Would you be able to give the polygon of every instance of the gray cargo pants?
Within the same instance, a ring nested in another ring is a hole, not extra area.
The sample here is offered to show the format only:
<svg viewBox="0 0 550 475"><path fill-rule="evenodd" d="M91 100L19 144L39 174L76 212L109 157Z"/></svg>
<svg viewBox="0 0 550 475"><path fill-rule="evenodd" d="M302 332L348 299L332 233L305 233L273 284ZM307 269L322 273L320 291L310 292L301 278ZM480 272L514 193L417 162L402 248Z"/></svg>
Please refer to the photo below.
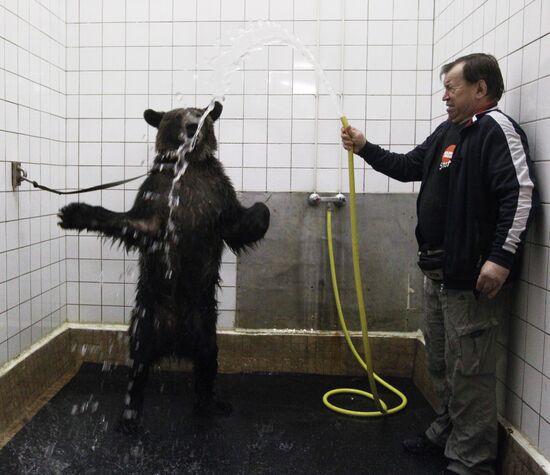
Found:
<svg viewBox="0 0 550 475"><path fill-rule="evenodd" d="M492 301L482 294L477 299L472 291L444 289L441 283L425 278L424 287L424 318L422 330L425 338L428 367L439 404L436 409L437 417L427 430L426 435L431 441L445 449L445 456L450 460L449 469L463 475L494 475L497 450L496 363L496 343L498 324L504 311L506 293L503 289Z"/></svg>

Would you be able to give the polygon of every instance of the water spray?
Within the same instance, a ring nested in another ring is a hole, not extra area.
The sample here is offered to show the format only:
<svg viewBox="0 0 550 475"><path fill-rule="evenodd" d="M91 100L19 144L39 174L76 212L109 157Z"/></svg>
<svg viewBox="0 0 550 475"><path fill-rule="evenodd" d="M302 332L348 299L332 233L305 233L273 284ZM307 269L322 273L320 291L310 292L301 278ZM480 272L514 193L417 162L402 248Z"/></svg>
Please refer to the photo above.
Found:
<svg viewBox="0 0 550 475"><path fill-rule="evenodd" d="M173 242L177 242L177 236L173 219L173 214L174 210L179 204L179 199L175 191L189 164L187 155L194 150L199 134L206 119L211 111L215 108L216 102L223 104L224 96L214 96L210 103L205 109L198 123L197 128L192 138L185 137L184 141L174 154L178 158L174 167L174 176L168 199L169 210L170 208L165 235L165 258L167 266L166 278L170 279L172 275L172 270L170 260L170 238Z"/></svg>

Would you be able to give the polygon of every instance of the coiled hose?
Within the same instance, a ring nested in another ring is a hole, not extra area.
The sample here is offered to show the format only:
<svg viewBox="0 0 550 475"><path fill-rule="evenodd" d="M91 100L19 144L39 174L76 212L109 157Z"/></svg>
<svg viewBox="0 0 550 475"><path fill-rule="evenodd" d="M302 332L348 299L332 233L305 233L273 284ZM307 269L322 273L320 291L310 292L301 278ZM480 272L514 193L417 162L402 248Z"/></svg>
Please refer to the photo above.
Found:
<svg viewBox="0 0 550 475"><path fill-rule="evenodd" d="M364 355L364 361L355 348L346 325L341 304L336 275L333 247L332 232L332 211L330 206L327 210L327 232L329 256L332 285L340 323L347 343L354 356L367 373L371 393L353 388L340 388L329 391L323 396L323 403L330 409L341 414L364 417L375 417L395 413L403 409L407 403L407 399L404 394L381 378L373 371L372 358L369 342L367 321L362 286L359 257L356 207L353 151L348 151L348 160L349 183L350 193L350 213L352 244L352 255L354 274L354 279L361 326ZM335 394L354 394L373 399L378 411L357 411L341 408L329 402L329 397ZM377 382L398 396L402 400L399 405L388 409L386 403L379 398L376 383ZM348 126L348 119L344 116L340 119L344 127Z"/></svg>

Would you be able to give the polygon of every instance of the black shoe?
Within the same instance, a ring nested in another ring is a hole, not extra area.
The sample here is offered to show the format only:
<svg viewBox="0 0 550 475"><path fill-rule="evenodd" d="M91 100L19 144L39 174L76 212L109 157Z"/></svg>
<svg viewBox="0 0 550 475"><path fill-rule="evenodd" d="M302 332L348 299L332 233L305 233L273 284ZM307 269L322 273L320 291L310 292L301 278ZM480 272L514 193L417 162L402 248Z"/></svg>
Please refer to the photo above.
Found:
<svg viewBox="0 0 550 475"><path fill-rule="evenodd" d="M442 473L441 471L441 475L458 475L457 472L452 471L448 469L445 469Z"/></svg>
<svg viewBox="0 0 550 475"><path fill-rule="evenodd" d="M426 454L439 454L443 453L443 448L435 444L427 437L425 433L423 433L417 436L403 440L402 444L405 450L410 453L419 455Z"/></svg>

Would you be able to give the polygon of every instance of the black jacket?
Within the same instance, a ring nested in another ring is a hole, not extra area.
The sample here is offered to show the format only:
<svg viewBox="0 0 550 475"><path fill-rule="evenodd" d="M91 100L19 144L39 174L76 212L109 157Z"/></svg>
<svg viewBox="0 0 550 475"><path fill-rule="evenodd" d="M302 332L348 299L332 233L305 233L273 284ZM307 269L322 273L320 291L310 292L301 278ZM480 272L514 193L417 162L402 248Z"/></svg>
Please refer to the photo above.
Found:
<svg viewBox="0 0 550 475"><path fill-rule="evenodd" d="M526 136L518 124L495 107L475 115L463 128L450 165L449 196L444 245L446 253L444 268L444 284L449 288L471 289L475 287L481 266L487 259L511 270L509 281L519 273L519 255L522 248L528 221L532 213L535 198L532 168ZM357 153L376 170L400 181L423 181L418 196L422 194L432 161L440 151L441 142L451 123L446 120L422 143L406 154L392 153L376 145L368 143ZM417 229L417 240L420 241Z"/></svg>

